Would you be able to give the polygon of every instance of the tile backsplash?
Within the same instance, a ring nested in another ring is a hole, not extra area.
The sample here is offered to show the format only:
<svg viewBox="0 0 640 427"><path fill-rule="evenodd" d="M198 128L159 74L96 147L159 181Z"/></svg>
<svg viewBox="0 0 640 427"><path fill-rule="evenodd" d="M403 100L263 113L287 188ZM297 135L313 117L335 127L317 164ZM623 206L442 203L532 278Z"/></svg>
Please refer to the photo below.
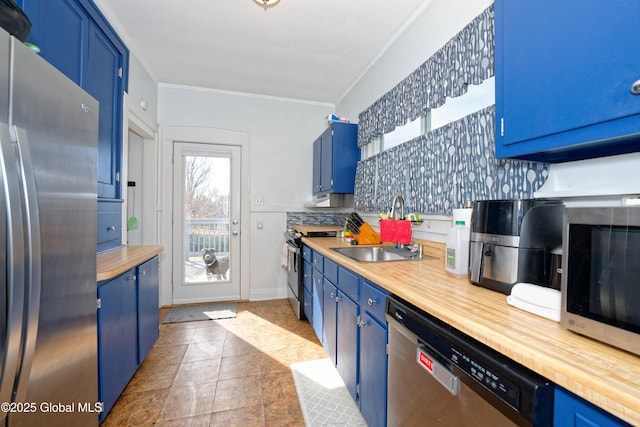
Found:
<svg viewBox="0 0 640 427"><path fill-rule="evenodd" d="M324 212L286 212L286 219L287 229L291 229L295 225L303 225L307 224L320 225L338 225L343 226L345 222L348 213Z"/></svg>

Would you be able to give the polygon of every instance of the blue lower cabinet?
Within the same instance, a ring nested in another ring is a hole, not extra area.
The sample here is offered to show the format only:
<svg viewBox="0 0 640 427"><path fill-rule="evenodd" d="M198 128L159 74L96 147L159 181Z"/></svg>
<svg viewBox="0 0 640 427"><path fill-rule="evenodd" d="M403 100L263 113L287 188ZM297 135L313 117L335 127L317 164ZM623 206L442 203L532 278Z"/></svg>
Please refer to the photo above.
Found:
<svg viewBox="0 0 640 427"><path fill-rule="evenodd" d="M631 426L623 421L564 389L556 387L554 395L554 426L559 427L614 427Z"/></svg>
<svg viewBox="0 0 640 427"><path fill-rule="evenodd" d="M360 337L359 342L360 364L360 392L359 399L361 412L370 427L384 427L386 423L387 389L387 354L386 350L387 340L387 326L380 324L366 312L360 314Z"/></svg>
<svg viewBox="0 0 640 427"><path fill-rule="evenodd" d="M323 318L322 343L333 364L336 365L337 361L337 343L336 339L337 327L337 305L336 300L338 292L336 286L332 284L326 277L323 282Z"/></svg>
<svg viewBox="0 0 640 427"><path fill-rule="evenodd" d="M142 264L138 268L138 292L137 296L138 318L137 330L138 336L138 363L142 363L159 336L159 259L156 257Z"/></svg>
<svg viewBox="0 0 640 427"><path fill-rule="evenodd" d="M360 359L360 409L369 427L382 427L386 425L387 388L387 353L386 349L388 337L388 328L385 315L385 307L387 291L368 281L363 279L360 284L360 318L358 323L360 327L359 349Z"/></svg>
<svg viewBox="0 0 640 427"><path fill-rule="evenodd" d="M101 305L98 311L99 397L104 404L104 410L100 415L100 421L104 419L135 372L138 366L137 330L136 279L135 268L118 277L103 283L98 288L98 297Z"/></svg>
<svg viewBox="0 0 640 427"><path fill-rule="evenodd" d="M324 322L323 318L324 314L324 308L323 277L321 273L314 269L313 268L312 279L312 307L313 317L311 321L312 326L317 336L321 343L323 339L323 334Z"/></svg>
<svg viewBox="0 0 640 427"><path fill-rule="evenodd" d="M97 314L98 340L99 400L104 403L104 409L100 416L100 422L105 418L128 383L155 343L159 335L159 266L158 257L155 257L111 280L98 283L97 295L99 303Z"/></svg>
<svg viewBox="0 0 640 427"><path fill-rule="evenodd" d="M313 297L311 292L306 288L304 288L303 295L303 311L307 320L308 320L310 324L313 324Z"/></svg>
<svg viewBox="0 0 640 427"><path fill-rule="evenodd" d="M358 305L339 289L337 299L336 347L336 367L348 390L354 399L357 400L358 364L358 327L357 323L358 311Z"/></svg>

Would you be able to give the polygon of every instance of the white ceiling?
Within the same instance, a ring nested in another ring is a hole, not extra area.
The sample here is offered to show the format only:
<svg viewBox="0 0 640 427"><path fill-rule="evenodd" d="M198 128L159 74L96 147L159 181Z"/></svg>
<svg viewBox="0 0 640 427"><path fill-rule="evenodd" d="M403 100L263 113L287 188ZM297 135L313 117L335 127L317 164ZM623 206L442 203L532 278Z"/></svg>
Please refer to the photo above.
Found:
<svg viewBox="0 0 640 427"><path fill-rule="evenodd" d="M159 83L183 85L312 101L333 104L337 103L406 25L427 6L431 0L394 0L388 1L354 0L282 0L275 7L265 10L252 0L102 0L96 2L123 36L125 41Z"/></svg>

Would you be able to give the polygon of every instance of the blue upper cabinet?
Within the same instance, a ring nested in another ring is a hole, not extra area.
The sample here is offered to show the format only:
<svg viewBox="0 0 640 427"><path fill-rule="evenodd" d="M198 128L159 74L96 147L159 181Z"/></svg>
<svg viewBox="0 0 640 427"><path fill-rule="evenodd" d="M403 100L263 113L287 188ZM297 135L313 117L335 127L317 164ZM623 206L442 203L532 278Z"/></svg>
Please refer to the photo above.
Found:
<svg viewBox="0 0 640 427"><path fill-rule="evenodd" d="M550 162L559 162L631 152L640 150L640 94L633 94L632 85L640 79L640 43L637 43L640 2L633 0L618 0L604 2L600 0L544 0L536 2L495 0L496 154L500 159L505 157Z"/></svg>
<svg viewBox="0 0 640 427"><path fill-rule="evenodd" d="M124 44L91 0L17 0L19 4L27 14L32 23L32 29L26 40L41 48L40 55L100 102L99 127L98 166L98 198L117 199L121 198L121 190L117 178L120 171L120 158L122 139L122 110L123 94L127 89L128 61L128 50Z"/></svg>
<svg viewBox="0 0 640 427"><path fill-rule="evenodd" d="M322 195L332 193L340 193L349 194L354 192L355 173L357 163L360 159L360 150L357 144L357 124L334 122L313 142L313 195Z"/></svg>

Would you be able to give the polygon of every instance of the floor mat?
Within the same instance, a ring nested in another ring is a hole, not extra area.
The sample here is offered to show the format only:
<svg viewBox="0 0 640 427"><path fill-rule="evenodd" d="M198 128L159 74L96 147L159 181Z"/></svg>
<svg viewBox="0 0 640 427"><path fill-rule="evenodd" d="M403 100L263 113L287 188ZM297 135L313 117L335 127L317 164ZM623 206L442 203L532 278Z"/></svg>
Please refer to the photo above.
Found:
<svg viewBox="0 0 640 427"><path fill-rule="evenodd" d="M329 358L297 363L290 365L293 377L307 427L332 426L367 426L355 403L330 359Z"/></svg>
<svg viewBox="0 0 640 427"><path fill-rule="evenodd" d="M236 317L237 311L237 303L233 302L234 303L219 303L203 304L179 306L173 307L162 323L173 323L197 321L231 318Z"/></svg>

